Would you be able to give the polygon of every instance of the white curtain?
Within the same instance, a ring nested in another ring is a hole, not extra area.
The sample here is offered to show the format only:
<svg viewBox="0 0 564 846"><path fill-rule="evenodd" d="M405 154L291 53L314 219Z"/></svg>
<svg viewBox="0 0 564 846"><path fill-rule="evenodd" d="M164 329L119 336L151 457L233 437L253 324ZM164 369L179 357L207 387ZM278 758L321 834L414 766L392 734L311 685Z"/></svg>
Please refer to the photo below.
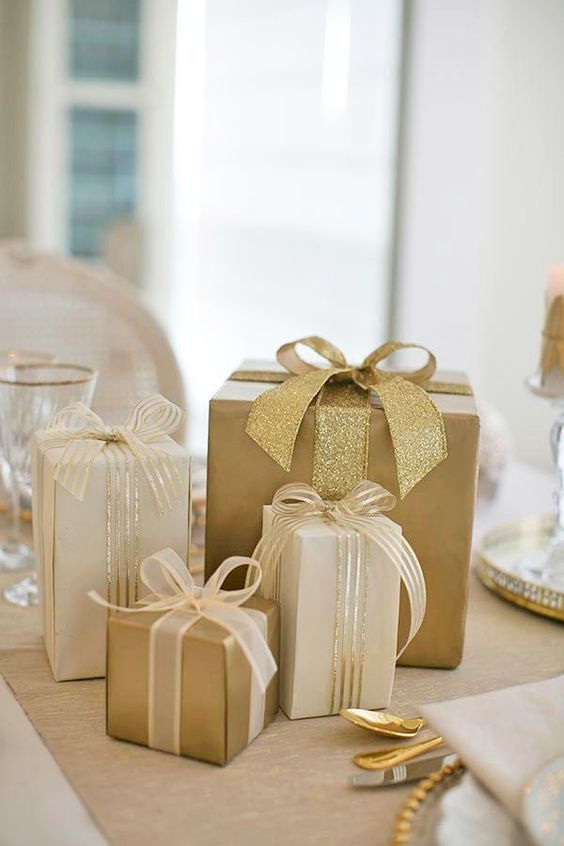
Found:
<svg viewBox="0 0 564 846"><path fill-rule="evenodd" d="M192 415L191 446L197 452L205 452L207 403L211 394L243 358L272 358L280 343L311 333L327 336L354 360L360 358L387 335L401 33L401 0L179 0L175 110L175 243L171 322L175 344L188 381Z"/></svg>

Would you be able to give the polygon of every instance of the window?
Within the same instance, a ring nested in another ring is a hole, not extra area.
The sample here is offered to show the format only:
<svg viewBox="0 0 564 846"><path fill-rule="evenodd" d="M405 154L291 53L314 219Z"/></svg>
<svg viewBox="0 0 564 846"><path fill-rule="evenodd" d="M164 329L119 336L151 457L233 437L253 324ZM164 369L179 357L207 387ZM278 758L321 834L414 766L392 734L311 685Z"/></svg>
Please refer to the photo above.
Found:
<svg viewBox="0 0 564 846"><path fill-rule="evenodd" d="M172 118L177 0L34 0L32 7L30 49L30 91L28 231L31 245L92 260L102 259L106 232L118 220L132 226L138 246L143 271L132 282L139 283L147 300L161 316L166 309L171 199Z"/></svg>
<svg viewBox="0 0 564 846"><path fill-rule="evenodd" d="M134 216L136 205L137 141L137 115L131 111L73 107L70 112L71 175L69 181L70 200L69 209L70 251L75 255L89 257L98 257L105 227L113 220L125 216Z"/></svg>
<svg viewBox="0 0 564 846"><path fill-rule="evenodd" d="M104 231L116 219L123 216L132 217L136 214L138 150L137 115L134 109L110 109L90 106L93 90L81 85L75 89L69 111L68 137L69 157L68 204L68 247L72 255L94 258L100 254ZM67 20L69 79L83 82L133 85L140 76L140 0L71 0ZM113 92L110 88L101 92L110 100ZM133 103L135 90L125 92Z"/></svg>
<svg viewBox="0 0 564 846"><path fill-rule="evenodd" d="M176 146L174 184L177 191L173 318L177 348L189 380L195 449L205 452L207 399L242 358L272 358L280 343L314 333L326 336L357 361L387 337L388 328L390 258L393 233L396 140L401 52L401 0L240 0L180 0L179 11L176 102Z"/></svg>
<svg viewBox="0 0 564 846"><path fill-rule="evenodd" d="M139 77L140 55L140 0L71 0L69 15L69 44L70 76L75 79L94 80L135 81Z"/></svg>

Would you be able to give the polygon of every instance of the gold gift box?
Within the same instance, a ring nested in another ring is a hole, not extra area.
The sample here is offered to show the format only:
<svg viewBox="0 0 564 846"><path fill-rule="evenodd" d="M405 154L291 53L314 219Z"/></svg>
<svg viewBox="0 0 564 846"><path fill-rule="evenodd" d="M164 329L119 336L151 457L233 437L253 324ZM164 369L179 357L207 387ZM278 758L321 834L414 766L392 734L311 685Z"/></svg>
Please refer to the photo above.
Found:
<svg viewBox="0 0 564 846"><path fill-rule="evenodd" d="M231 634L212 620L201 618L184 635L182 647L182 669L180 751L182 755L224 766L248 744L249 717L251 686L251 668L241 648ZM151 626L163 614L159 612L118 613L108 618L107 675L107 733L114 738L148 746L149 672L149 643ZM278 665L280 631L279 608L276 602L252 596L242 607L261 611L266 615L268 645ZM278 710L278 672L269 684L266 694L264 727L271 722Z"/></svg>
<svg viewBox="0 0 564 846"><path fill-rule="evenodd" d="M433 393L432 399L443 415L448 445L448 457L422 479L388 516L399 524L421 563L427 586L427 612L421 629L400 660L405 665L444 668L454 668L462 661L478 459L479 419L473 396L460 393ZM246 433L247 418L253 401L273 384L240 380L225 383L210 403L207 504L206 553L206 579L229 554L250 555L261 536L262 509L281 485L296 481L311 482L314 444L315 404L309 407L299 431L290 472L286 472L263 451ZM373 395L370 419L368 477L394 493L398 493L396 464L388 424L377 398ZM443 371L436 374L436 381L468 386L465 374ZM399 640L403 643L407 632L409 611L403 595L401 606ZM246 362L241 370L281 370L275 364Z"/></svg>

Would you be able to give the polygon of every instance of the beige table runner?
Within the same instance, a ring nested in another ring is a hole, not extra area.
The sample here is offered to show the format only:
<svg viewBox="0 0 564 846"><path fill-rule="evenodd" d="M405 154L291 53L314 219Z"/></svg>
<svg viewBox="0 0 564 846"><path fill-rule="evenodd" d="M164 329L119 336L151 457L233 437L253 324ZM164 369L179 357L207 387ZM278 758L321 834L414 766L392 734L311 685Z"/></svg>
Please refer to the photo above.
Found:
<svg viewBox="0 0 564 846"><path fill-rule="evenodd" d="M2 809L0 819L0 842L6 846L29 846L34 843L48 846L106 846L106 842L23 711L5 681L0 678L0 805Z"/></svg>
<svg viewBox="0 0 564 846"><path fill-rule="evenodd" d="M396 810L405 792L355 791L348 782L355 769L349 758L356 752L382 744L336 717L290 722L282 716L225 769L111 740L104 732L104 685L103 681L53 682L39 636L37 616L32 612L6 610L0 605L0 624L11 620L0 634L1 644L11 632L11 647L0 653L0 667L28 715L69 780L111 842L123 846L148 846L163 842L170 846L214 846L218 844L309 844L369 846L388 843ZM417 714L420 702L444 699L550 677L564 671L564 627L516 609L490 594L473 578L466 654L461 668L451 671L402 668L397 673L393 708L403 714Z"/></svg>

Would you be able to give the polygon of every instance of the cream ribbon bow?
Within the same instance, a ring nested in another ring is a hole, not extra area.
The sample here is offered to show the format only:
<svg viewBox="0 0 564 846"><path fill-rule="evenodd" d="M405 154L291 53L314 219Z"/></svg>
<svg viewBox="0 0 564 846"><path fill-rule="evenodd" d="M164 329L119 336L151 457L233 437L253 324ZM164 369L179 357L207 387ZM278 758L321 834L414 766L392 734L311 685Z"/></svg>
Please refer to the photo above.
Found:
<svg viewBox="0 0 564 846"><path fill-rule="evenodd" d="M64 447L64 451L57 463L54 478L75 497L82 501L85 495L93 463L98 455L110 444L122 444L137 460L146 477L162 517L166 508L172 510L182 488L182 480L175 462L155 445L165 437L170 435L182 425L184 414L180 408L160 395L152 395L140 401L122 426L107 427L99 416L80 402L72 403L56 414L46 429L49 447Z"/></svg>
<svg viewBox="0 0 564 846"><path fill-rule="evenodd" d="M411 615L409 633L406 641L398 653L398 658L414 637L422 624L426 607L426 590L424 576L417 557L407 541L397 530L397 525L383 514L395 507L396 497L381 486L368 480L363 480L356 485L347 496L338 501L323 500L312 486L305 483L288 483L277 490L272 502L273 520L272 529L263 536L252 554L264 570L261 592L265 597L278 599L279 594L281 557L286 546L297 529L319 519L325 520L337 530L354 531L371 540L385 552L397 570L407 592Z"/></svg>
<svg viewBox="0 0 564 846"><path fill-rule="evenodd" d="M242 650L251 669L252 679L251 702L249 722L249 742L260 733L264 724L265 695L268 685L276 672L277 665L265 639L265 635L251 614L240 607L258 590L262 575L260 564L251 558L234 556L225 560L202 588L197 586L190 572L178 554L171 549L165 549L143 560L141 567L141 579L151 593L139 601L135 607L123 608L108 602L93 590L88 596L103 607L123 613L168 612L159 617L151 627L149 651L149 746L180 754L180 745L182 673L182 641L188 630L200 619L211 620L232 635ZM230 591L221 589L231 572L243 566L247 568L248 585L242 589Z"/></svg>

